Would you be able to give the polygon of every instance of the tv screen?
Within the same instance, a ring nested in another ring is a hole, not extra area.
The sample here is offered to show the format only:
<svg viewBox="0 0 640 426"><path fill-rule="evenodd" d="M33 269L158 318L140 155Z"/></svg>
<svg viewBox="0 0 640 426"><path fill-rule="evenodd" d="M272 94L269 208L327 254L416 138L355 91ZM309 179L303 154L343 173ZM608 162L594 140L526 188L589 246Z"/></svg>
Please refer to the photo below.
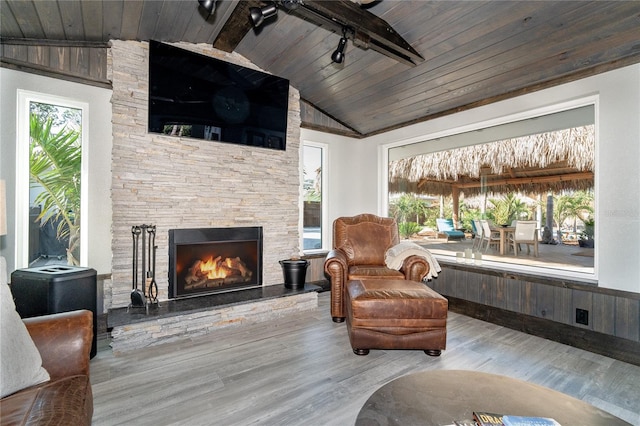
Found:
<svg viewBox="0 0 640 426"><path fill-rule="evenodd" d="M256 146L281 150L285 150L287 124L289 80L154 41L150 41L149 52L149 97L148 132Z"/></svg>

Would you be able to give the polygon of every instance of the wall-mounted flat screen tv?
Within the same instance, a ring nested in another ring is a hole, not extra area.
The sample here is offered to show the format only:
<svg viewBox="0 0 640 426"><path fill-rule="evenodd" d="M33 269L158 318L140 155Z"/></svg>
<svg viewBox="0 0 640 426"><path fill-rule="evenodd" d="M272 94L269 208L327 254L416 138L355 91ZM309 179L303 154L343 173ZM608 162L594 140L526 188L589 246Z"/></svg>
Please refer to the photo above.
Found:
<svg viewBox="0 0 640 426"><path fill-rule="evenodd" d="M289 80L154 41L150 41L149 50L149 97L148 128L149 132L175 136L196 138L282 150L286 149L286 137L288 108Z"/></svg>

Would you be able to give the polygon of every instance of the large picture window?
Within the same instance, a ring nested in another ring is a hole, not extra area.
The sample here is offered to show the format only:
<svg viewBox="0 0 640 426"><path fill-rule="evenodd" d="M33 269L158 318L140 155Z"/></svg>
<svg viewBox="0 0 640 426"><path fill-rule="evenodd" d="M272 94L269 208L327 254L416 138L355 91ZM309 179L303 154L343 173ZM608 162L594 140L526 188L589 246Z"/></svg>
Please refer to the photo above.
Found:
<svg viewBox="0 0 640 426"><path fill-rule="evenodd" d="M458 259L459 254L471 249L487 261L535 268L539 267L577 274L594 274L596 215L594 188L595 143L596 139L594 105L581 107L507 124L389 149L389 214L397 218L402 237L416 241L438 255ZM520 234L525 222L535 222L535 233L523 243ZM485 220L489 228L483 226Z"/></svg>

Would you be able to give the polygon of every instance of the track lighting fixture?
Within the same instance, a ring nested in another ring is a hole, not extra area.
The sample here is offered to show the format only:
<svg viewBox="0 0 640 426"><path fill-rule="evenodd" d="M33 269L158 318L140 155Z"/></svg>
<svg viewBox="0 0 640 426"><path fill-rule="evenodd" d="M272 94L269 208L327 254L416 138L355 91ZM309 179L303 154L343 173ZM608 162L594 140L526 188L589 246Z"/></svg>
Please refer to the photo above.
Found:
<svg viewBox="0 0 640 426"><path fill-rule="evenodd" d="M199 5L208 12L208 16L214 13L215 9L216 0L198 0Z"/></svg>
<svg viewBox="0 0 640 426"><path fill-rule="evenodd" d="M346 46L347 40L344 34L343 37L341 37L337 48L333 53L331 57L332 61L339 64L343 62L344 60L344 51Z"/></svg>
<svg viewBox="0 0 640 426"><path fill-rule="evenodd" d="M249 9L250 16L250 20L254 28L258 28L264 21L266 19L276 16L277 12L277 7L274 2L261 8L253 7Z"/></svg>

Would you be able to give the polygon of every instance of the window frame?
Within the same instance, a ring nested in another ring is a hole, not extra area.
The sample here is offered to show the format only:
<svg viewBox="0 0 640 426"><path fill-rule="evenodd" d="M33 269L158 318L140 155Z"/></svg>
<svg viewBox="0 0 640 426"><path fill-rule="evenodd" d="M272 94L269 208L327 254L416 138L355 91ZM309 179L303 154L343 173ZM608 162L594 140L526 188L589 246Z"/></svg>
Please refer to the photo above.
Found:
<svg viewBox="0 0 640 426"><path fill-rule="evenodd" d="M427 141L433 142L426 153L459 148L466 145L445 146L441 141L448 137L471 132L481 131L485 129L502 125L507 125L519 121L539 118L543 116L586 106L593 106L594 110L595 147L594 170L594 218L597 230L599 221L599 187L598 183L599 143L599 95L592 95L568 101L498 117L493 119L425 134L407 139L381 145L380 157L381 161L380 167L381 173L380 187L381 191L379 207L382 213L389 215L389 194L388 185L390 150L394 148L400 148L410 145ZM594 263L592 272L585 272L565 271L558 269L552 269L541 266L525 265L493 261L484 261L482 266L505 270L564 278L571 278L598 283L599 248L597 232L595 237ZM454 257L436 255L442 259L456 262Z"/></svg>
<svg viewBox="0 0 640 426"><path fill-rule="evenodd" d="M304 250L304 231L303 227L304 215L304 194L301 189L300 212L300 219L301 227L300 238L301 240L300 245L304 254L311 254L328 251L331 239L330 230L328 219L328 213L329 187L328 182L329 168L328 164L329 150L329 145L325 143L314 142L310 141L303 141L300 156L300 170L301 188L304 183L304 147L321 148L321 166L322 170L321 181L322 190L321 195L321 247L317 249L312 249Z"/></svg>
<svg viewBox="0 0 640 426"><path fill-rule="evenodd" d="M29 268L29 189L29 167L24 167L29 164L30 126L30 106L31 102L50 104L81 110L82 115L81 130L81 207L80 230L80 266L86 266L88 262L88 164L89 154L88 150L89 126L88 120L89 114L89 107L88 103L69 98L44 93L17 89L16 140L15 221L16 242L15 247L15 269ZM27 190L20 190L27 187Z"/></svg>

